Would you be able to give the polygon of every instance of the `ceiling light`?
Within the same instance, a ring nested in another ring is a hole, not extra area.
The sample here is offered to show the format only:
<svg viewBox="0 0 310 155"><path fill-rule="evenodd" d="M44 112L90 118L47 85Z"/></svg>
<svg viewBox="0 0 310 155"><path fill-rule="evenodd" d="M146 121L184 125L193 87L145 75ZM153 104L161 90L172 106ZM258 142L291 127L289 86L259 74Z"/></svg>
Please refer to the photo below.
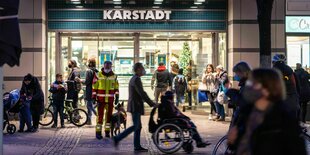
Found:
<svg viewBox="0 0 310 155"><path fill-rule="evenodd" d="M163 3L161 2L155 2L153 3L158 5L159 3L159 5Z"/></svg>
<svg viewBox="0 0 310 155"><path fill-rule="evenodd" d="M83 8L83 6L76 6L76 8Z"/></svg>
<svg viewBox="0 0 310 155"><path fill-rule="evenodd" d="M192 6L189 8L195 9L199 7L196 6Z"/></svg>
<svg viewBox="0 0 310 155"><path fill-rule="evenodd" d="M81 4L81 2L79 1L73 1L72 4Z"/></svg>
<svg viewBox="0 0 310 155"><path fill-rule="evenodd" d="M155 0L155 2L163 2L163 0Z"/></svg>
<svg viewBox="0 0 310 155"><path fill-rule="evenodd" d="M119 9L123 7L119 6L114 6L114 8L115 8Z"/></svg>
<svg viewBox="0 0 310 155"><path fill-rule="evenodd" d="M201 5L203 3L201 2L194 2L195 5Z"/></svg>
<svg viewBox="0 0 310 155"><path fill-rule="evenodd" d="M205 2L205 0L197 0L197 2Z"/></svg>
<svg viewBox="0 0 310 155"><path fill-rule="evenodd" d="M158 6L154 6L151 8L161 8Z"/></svg>
<svg viewBox="0 0 310 155"><path fill-rule="evenodd" d="M118 2L114 1L113 4L122 4L122 2Z"/></svg>
<svg viewBox="0 0 310 155"><path fill-rule="evenodd" d="M112 0L115 2L121 2L121 0Z"/></svg>
<svg viewBox="0 0 310 155"><path fill-rule="evenodd" d="M81 0L69 0L72 2L79 2Z"/></svg>

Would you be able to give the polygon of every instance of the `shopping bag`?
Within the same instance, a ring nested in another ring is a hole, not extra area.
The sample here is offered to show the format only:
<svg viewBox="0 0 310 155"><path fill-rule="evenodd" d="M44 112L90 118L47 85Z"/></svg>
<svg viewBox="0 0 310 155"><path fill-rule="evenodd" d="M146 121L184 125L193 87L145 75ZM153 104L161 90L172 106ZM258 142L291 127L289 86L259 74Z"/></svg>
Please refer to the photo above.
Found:
<svg viewBox="0 0 310 155"><path fill-rule="evenodd" d="M208 98L205 92L205 91L198 90L198 101L199 103L208 101Z"/></svg>

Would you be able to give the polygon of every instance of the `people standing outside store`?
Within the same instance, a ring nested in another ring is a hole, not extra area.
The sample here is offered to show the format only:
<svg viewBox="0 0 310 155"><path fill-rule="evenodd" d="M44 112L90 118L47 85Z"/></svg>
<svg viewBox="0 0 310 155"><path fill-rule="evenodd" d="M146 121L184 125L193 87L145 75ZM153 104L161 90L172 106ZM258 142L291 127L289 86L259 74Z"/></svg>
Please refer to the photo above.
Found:
<svg viewBox="0 0 310 155"><path fill-rule="evenodd" d="M33 125L32 129L34 133L35 132L38 131L40 116L41 115L44 113L44 95L39 82L38 78L30 74L28 74L24 77L24 81L22 85L20 93L25 96L30 103L30 109L32 117Z"/></svg>
<svg viewBox="0 0 310 155"><path fill-rule="evenodd" d="M301 90L299 90L301 111L301 121L305 123L306 123L306 119L307 109L308 102L310 101L310 74L301 67L303 66L299 63L297 63L295 73L298 80L300 84L299 89Z"/></svg>
<svg viewBox="0 0 310 155"><path fill-rule="evenodd" d="M98 75L98 79L95 84L93 84L93 91L92 97L97 100L98 104L98 110L96 129L96 138L98 139L102 139L102 131L103 119L105 115L105 122L104 126L105 130L105 137L110 138L111 118L114 106L113 103L116 104L119 102L119 85L118 81L117 76L112 70L112 62L110 61L105 61L104 64L103 68L99 71ZM103 114L106 113L106 115Z"/></svg>
<svg viewBox="0 0 310 155"><path fill-rule="evenodd" d="M203 85L205 85L206 90L206 94L210 103L211 107L210 109L209 120L211 120L213 119L213 115L217 113L216 110L215 103L218 90L218 86L216 80L216 73L214 73L214 66L212 64L208 64L206 68L204 75L203 73L203 77L202 81Z"/></svg>
<svg viewBox="0 0 310 155"><path fill-rule="evenodd" d="M75 60L70 60L68 64L68 68L72 70L70 72L68 78L66 82L67 82L68 89L67 96L67 100L73 100L72 105L73 108L78 108L78 95L82 87L81 83L80 82L80 70Z"/></svg>
<svg viewBox="0 0 310 155"><path fill-rule="evenodd" d="M257 155L297 155L306 155L305 140L300 136L302 132L299 126L298 120L288 112L284 100L286 96L282 75L273 69L255 69L252 73L244 89L243 95L245 100L251 108L247 112L245 127L236 127L232 128L228 135L228 144L236 144L236 154L241 155L246 155L250 154ZM246 130L242 133L240 133L241 130Z"/></svg>
<svg viewBox="0 0 310 155"><path fill-rule="evenodd" d="M56 79L51 85L49 90L52 94L52 101L53 111L54 123L52 126L52 128L57 128L58 120L58 112L59 114L61 124L61 128L65 128L64 121L64 104L65 96L67 91L64 85L63 76L60 74L56 74Z"/></svg>
<svg viewBox="0 0 310 155"><path fill-rule="evenodd" d="M159 65L157 69L153 75L152 77L151 84L151 89L154 90L155 102L157 105L158 103L159 97L162 95L164 95L168 88L171 83L172 83L170 79L170 75L164 63L159 63ZM154 89L155 86L155 91Z"/></svg>
<svg viewBox="0 0 310 155"><path fill-rule="evenodd" d="M293 70L287 65L286 64L286 56L282 54L276 54L272 59L273 66L274 68L279 70L282 73L284 81L286 88L286 93L287 97L285 101L285 104L287 104L287 107L291 114L295 116L297 118L299 118L298 114L299 114L300 109L299 96L297 92L297 82Z"/></svg>
<svg viewBox="0 0 310 155"><path fill-rule="evenodd" d="M230 83L229 82L228 75L226 71L224 70L223 66L220 65L216 67L216 75L217 85L219 89L218 90L218 96L220 93L225 94L228 89ZM216 119L213 120L217 121L225 121L225 110L223 104L224 103L221 103L217 100L215 104L216 108L216 111L218 115Z"/></svg>
<svg viewBox="0 0 310 155"><path fill-rule="evenodd" d="M129 83L129 96L127 110L129 112L132 114L133 126L130 127L118 135L113 138L115 146L117 147L120 141L126 137L133 132L134 132L134 139L133 137L134 145L134 150L136 151L143 152L147 152L148 150L142 147L140 143L140 138L142 126L141 119L141 115L144 115L144 102L148 103L150 107L157 107L157 105L150 99L145 91L144 92L143 86L141 80L141 76L144 76L146 73L142 63L136 63L133 68L134 74Z"/></svg>
<svg viewBox="0 0 310 155"><path fill-rule="evenodd" d="M183 68L179 69L178 74L173 80L172 85L172 87L175 91L177 100L176 98L177 103L176 101L176 106L178 107L180 103L183 107L184 106L185 98L185 93L186 93L188 88L187 87L187 82L185 76L183 74L183 69L181 69Z"/></svg>
<svg viewBox="0 0 310 155"><path fill-rule="evenodd" d="M94 102L95 102L93 98L92 97L92 90L93 82L97 82L93 79L96 79L97 76L95 75L99 72L96 68L96 59L94 58L92 58L88 60L88 68L86 72L86 79L81 82L86 85L85 100L87 103L88 120L87 123L88 125L92 125L92 114L95 113L93 114L97 115L96 111L94 107Z"/></svg>

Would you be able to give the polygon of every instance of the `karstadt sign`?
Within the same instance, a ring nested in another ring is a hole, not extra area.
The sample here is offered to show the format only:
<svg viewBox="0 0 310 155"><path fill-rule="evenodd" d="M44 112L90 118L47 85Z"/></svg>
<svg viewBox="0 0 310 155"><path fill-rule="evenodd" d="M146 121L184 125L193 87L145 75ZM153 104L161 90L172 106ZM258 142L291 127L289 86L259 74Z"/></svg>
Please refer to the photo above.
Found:
<svg viewBox="0 0 310 155"><path fill-rule="evenodd" d="M104 10L103 13L103 20L129 20L127 21L134 20L142 20L140 21L147 20L169 20L170 18L171 11L167 10L118 10L114 9L112 10Z"/></svg>

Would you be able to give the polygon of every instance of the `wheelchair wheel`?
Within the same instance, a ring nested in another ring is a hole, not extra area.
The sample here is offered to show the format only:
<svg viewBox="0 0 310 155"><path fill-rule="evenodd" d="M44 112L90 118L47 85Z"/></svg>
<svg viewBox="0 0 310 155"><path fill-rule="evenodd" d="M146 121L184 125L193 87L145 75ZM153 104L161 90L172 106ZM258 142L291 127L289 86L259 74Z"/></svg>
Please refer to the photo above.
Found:
<svg viewBox="0 0 310 155"><path fill-rule="evenodd" d="M14 124L10 124L6 127L8 128L6 129L9 134L14 134L16 131L16 126Z"/></svg>
<svg viewBox="0 0 310 155"><path fill-rule="evenodd" d="M70 114L70 119L73 124L78 127L82 127L83 126L87 123L88 119L88 115L86 111L82 109L74 109Z"/></svg>
<svg viewBox="0 0 310 155"><path fill-rule="evenodd" d="M193 144L191 143L193 142L185 142L182 146L182 147L185 152L189 154L193 152L194 148Z"/></svg>
<svg viewBox="0 0 310 155"><path fill-rule="evenodd" d="M184 137L183 132L181 129L181 128L174 124L166 123L168 124L164 124L159 127L158 127L153 136L153 140L155 145L160 151L164 153L171 154L179 150L182 146L184 142Z"/></svg>
<svg viewBox="0 0 310 155"><path fill-rule="evenodd" d="M54 120L52 111L48 109L46 109L43 114L40 118L39 124L43 126L48 126L53 123Z"/></svg>
<svg viewBox="0 0 310 155"><path fill-rule="evenodd" d="M227 143L227 135L224 136L218 141L213 150L212 155L221 155L229 153L231 153L231 151L228 146Z"/></svg>

